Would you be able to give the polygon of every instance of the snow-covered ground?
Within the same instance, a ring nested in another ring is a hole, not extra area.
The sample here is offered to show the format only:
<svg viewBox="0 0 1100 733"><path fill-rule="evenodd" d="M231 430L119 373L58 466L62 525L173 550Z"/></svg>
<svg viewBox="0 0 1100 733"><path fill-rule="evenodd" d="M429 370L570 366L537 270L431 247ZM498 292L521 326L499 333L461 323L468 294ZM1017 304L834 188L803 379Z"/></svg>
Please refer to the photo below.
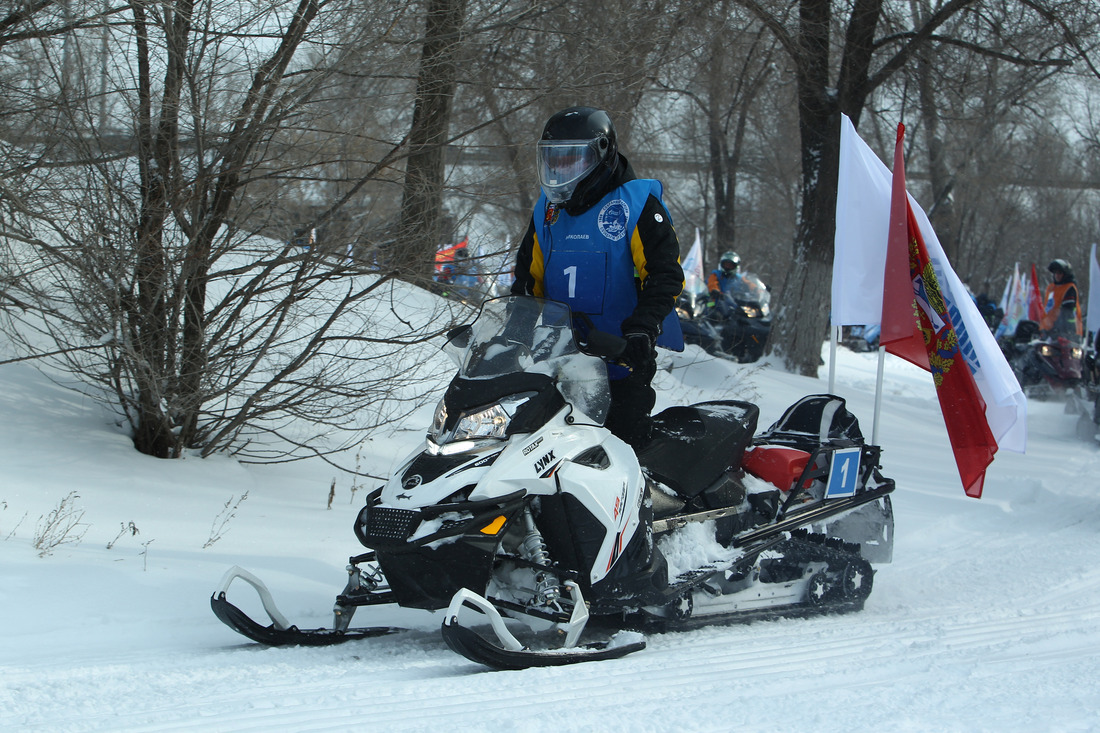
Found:
<svg viewBox="0 0 1100 733"><path fill-rule="evenodd" d="M981 501L963 495L929 375L890 357L880 427L884 474L897 479L894 563L878 567L873 592L863 613L649 635L648 649L620 660L518 672L490 672L448 651L438 633L439 616L423 612L358 612L356 624L413 624L411 633L325 648L261 648L234 634L211 614L208 598L226 569L237 563L264 578L285 614L302 627L327 626L348 556L361 551L350 526L367 491L320 462L248 467L228 458L164 462L138 455L101 409L19 364L0 367L0 730L9 731L727 731L1086 731L1100 728L1100 452L1075 437L1075 421L1058 402L1030 402L1028 454L1000 453L990 469ZM659 406L720 396L757 400L764 429L797 397L827 390L825 383L767 367L710 361L693 348L673 361L663 355ZM837 389L871 435L875 357L839 351ZM380 475L420 442L430 414L425 408L402 430L368 438L359 459L364 470ZM82 539L41 558L32 543L46 517L66 498L80 515Z"/></svg>

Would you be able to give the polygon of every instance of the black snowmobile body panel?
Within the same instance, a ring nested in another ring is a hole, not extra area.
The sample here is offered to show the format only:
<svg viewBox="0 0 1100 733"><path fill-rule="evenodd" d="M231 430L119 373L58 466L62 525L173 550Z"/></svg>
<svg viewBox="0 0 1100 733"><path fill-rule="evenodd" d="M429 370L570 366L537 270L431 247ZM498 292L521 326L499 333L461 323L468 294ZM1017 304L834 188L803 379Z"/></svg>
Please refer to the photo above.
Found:
<svg viewBox="0 0 1100 733"><path fill-rule="evenodd" d="M524 491L489 501L430 506L417 510L403 510L387 507L365 506L355 522L355 531L362 544L375 549L378 562L390 584L393 595L399 605L413 608L436 610L446 607L455 593L462 587L484 591L490 579L500 536L522 506ZM439 530L415 539L409 537L424 520L439 520ZM460 511L468 516L465 520L446 520L441 518ZM486 533L484 527L501 518L493 532Z"/></svg>

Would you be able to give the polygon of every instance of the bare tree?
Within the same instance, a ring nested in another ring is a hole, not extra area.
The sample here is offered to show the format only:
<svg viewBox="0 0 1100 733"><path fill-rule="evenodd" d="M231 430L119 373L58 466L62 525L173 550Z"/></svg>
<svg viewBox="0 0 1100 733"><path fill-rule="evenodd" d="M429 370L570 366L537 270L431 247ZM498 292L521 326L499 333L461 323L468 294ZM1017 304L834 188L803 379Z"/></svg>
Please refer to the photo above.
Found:
<svg viewBox="0 0 1100 733"><path fill-rule="evenodd" d="M762 227L761 213L785 209L773 190L786 178L773 169L771 156L785 148L782 108L789 104L776 62L776 41L764 26L731 2L724 0L700 11L691 24L693 42L685 45L682 56L663 67L660 87L664 96L687 102L675 137L683 158L705 161L705 178L698 180L704 211L685 213L706 232L704 260L714 263L722 250L736 249L743 254L750 248L756 250L757 240L764 240L756 259L758 266L766 264L766 257L774 248L775 235L770 226ZM753 237L752 230L761 230L762 237Z"/></svg>
<svg viewBox="0 0 1100 733"><path fill-rule="evenodd" d="M1021 65L1066 66L1078 51L1067 38L1079 24L1090 24L1096 10L1061 1L1004 4L991 0L949 0L937 6L935 12L914 26L911 17L891 15L892 7L877 0L856 0L842 12L828 0L799 0L796 18L790 6L777 7L757 0L736 0L768 26L788 54L797 80L802 159L802 199L798 230L772 338L772 349L792 367L809 376L817 373L828 314L827 289L821 286L830 279L835 224L836 182L839 159L839 114L847 114L857 126L870 96L929 44L950 45L982 54L993 37L1018 31L1002 22L1006 14L1021 12L1033 22L1015 37L1016 50L1005 58ZM1033 28L1050 23L1050 14L1059 15L1066 34L1057 44L1048 43L1049 35L1036 35ZM970 23L958 23L945 34L950 21L965 17ZM833 33L842 32L842 43L834 44ZM875 38L881 25L885 35Z"/></svg>
<svg viewBox="0 0 1100 733"><path fill-rule="evenodd" d="M41 95L11 114L26 129L60 114L66 124L41 127L42 145L23 138L5 140L3 272L27 310L7 309L8 333L22 337L27 354L52 353L120 410L131 429L137 450L162 458L231 448L244 457L271 458L332 452L356 437L298 433L295 420L304 418L328 432L390 420L404 383L418 380L424 360L402 346L423 341L448 320L432 324L433 314L412 314L395 302L388 275L350 256L255 237L247 225L254 209L249 186L268 177L287 141L290 121L307 119L331 68L293 63L301 49L349 41L336 32L353 5L323 0L273 2L256 13L238 3L165 5L134 0L112 25L113 54L121 76L110 94L115 128L125 133L115 150L107 131L91 126L93 94L76 91L57 103L50 97L68 78L34 78ZM381 311L397 310L406 320L399 330L381 325ZM42 68L59 68L56 45L43 45ZM394 148L372 168L376 174L397 154Z"/></svg>

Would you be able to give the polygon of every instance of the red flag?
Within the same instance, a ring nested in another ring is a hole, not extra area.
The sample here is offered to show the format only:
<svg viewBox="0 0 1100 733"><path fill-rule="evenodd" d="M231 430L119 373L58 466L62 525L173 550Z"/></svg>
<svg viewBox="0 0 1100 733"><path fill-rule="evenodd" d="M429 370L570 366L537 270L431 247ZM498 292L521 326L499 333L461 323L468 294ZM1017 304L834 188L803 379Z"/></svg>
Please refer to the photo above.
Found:
<svg viewBox="0 0 1100 733"><path fill-rule="evenodd" d="M889 352L931 371L957 466L967 495L980 499L986 469L993 459L997 445L985 417L985 404L963 355L924 242L906 194L903 151L904 126L899 124L896 142L880 343Z"/></svg>
<svg viewBox="0 0 1100 733"><path fill-rule="evenodd" d="M931 369L924 336L915 326L915 309L909 251L910 233L910 224L906 215L908 203L905 181L903 149L904 125L899 124L897 134L892 181L891 206L886 256L880 338L880 345L885 346L887 351L927 370Z"/></svg>
<svg viewBox="0 0 1100 733"><path fill-rule="evenodd" d="M435 269L436 273L441 273L446 266L454 261L456 252L461 249L466 249L468 245L468 237L455 244L448 244L437 250L435 257Z"/></svg>
<svg viewBox="0 0 1100 733"><path fill-rule="evenodd" d="M1032 262L1031 269L1031 278L1028 308L1028 319L1039 323L1045 313L1045 308L1039 286L1036 270L1036 266Z"/></svg>

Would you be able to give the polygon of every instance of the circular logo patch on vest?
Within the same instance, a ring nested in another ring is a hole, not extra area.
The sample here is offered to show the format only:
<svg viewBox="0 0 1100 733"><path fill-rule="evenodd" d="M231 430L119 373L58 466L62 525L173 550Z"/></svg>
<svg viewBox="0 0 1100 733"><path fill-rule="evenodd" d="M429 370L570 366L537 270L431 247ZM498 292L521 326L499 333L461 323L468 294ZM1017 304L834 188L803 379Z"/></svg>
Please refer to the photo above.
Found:
<svg viewBox="0 0 1100 733"><path fill-rule="evenodd" d="M614 199L603 206L598 215L597 222L599 230L604 236L612 241L622 240L626 235L626 229L629 216L629 207L623 199Z"/></svg>

